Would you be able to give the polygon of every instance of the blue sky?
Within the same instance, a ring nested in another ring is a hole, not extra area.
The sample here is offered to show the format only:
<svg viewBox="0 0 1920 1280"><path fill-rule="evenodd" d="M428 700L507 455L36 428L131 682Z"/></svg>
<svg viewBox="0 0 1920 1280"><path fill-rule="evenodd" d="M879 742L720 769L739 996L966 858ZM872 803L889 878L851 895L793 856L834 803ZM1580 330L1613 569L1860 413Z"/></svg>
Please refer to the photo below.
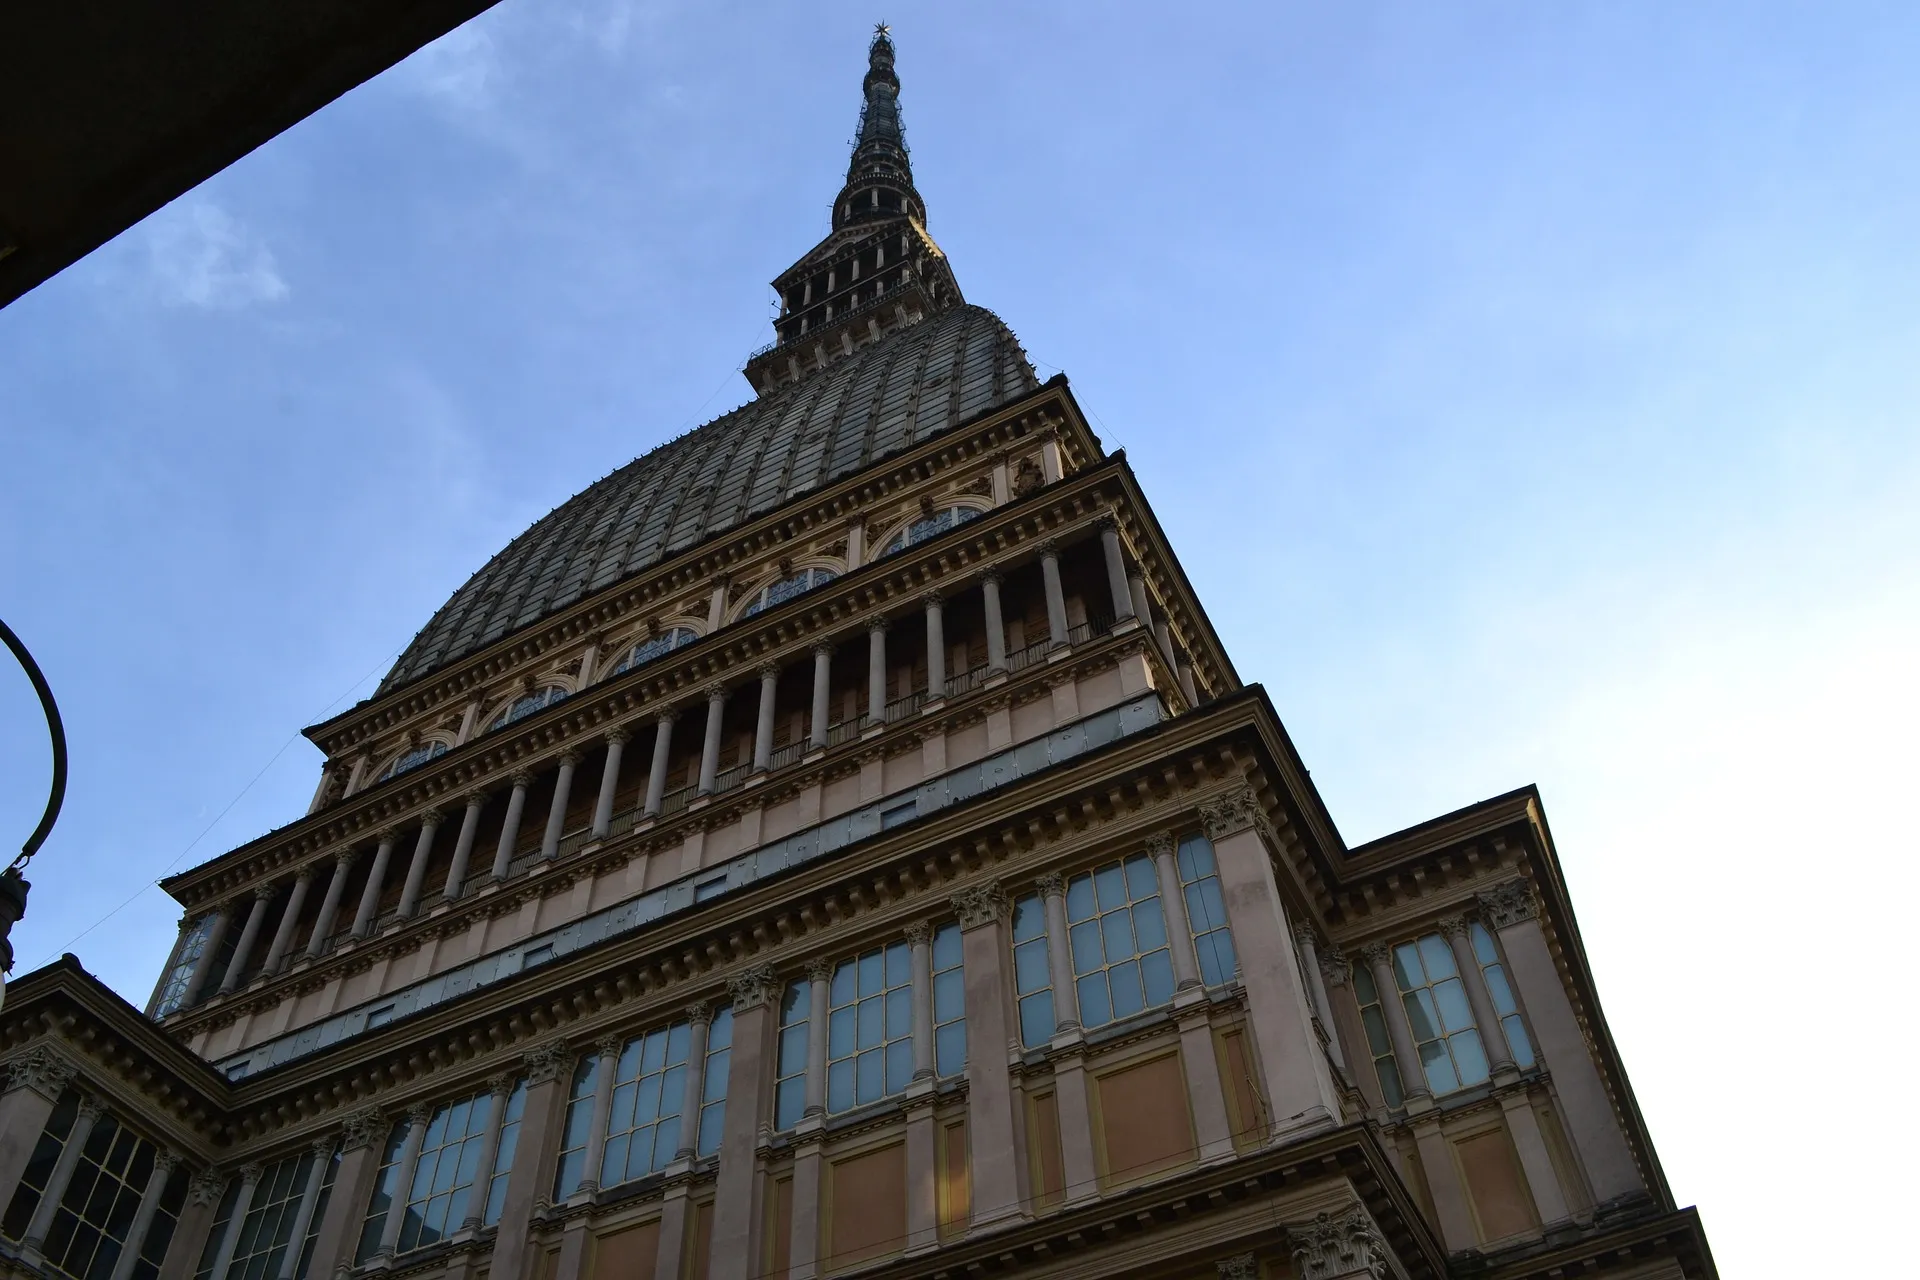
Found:
<svg viewBox="0 0 1920 1280"><path fill-rule="evenodd" d="M1863 1137L1839 1131L1843 1079L1897 1091L1908 1038L1903 906L1913 896L1920 698L1920 163L1920 10L1909 4L1417 4L810 6L512 0L335 104L0 313L0 609L43 659L75 743L72 793L15 936L22 970L70 948L133 1001L145 1000L179 913L150 882L302 813L319 761L296 729L362 696L432 610L516 531L602 473L746 398L738 364L768 336L769 279L821 235L847 159L868 27L892 19L918 182L966 295L1008 319L1045 375L1063 367L1110 447L1123 444L1245 678L1266 683L1350 843L1531 781L1541 785L1610 1018L1680 1200L1699 1203L1727 1274L1808 1275L1825 1246L1807 1222L1904 1210L1906 1109L1879 1106ZM25 681L0 679L0 828L31 828L45 759Z"/></svg>

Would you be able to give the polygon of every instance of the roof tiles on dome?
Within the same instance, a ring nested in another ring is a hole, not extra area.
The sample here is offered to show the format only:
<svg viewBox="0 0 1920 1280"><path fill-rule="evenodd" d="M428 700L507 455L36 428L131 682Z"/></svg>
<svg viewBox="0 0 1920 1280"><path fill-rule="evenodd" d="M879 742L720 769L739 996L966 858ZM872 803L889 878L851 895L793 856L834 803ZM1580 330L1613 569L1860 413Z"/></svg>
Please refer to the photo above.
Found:
<svg viewBox="0 0 1920 1280"><path fill-rule="evenodd" d="M985 308L962 305L887 335L849 357L725 414L615 470L539 520L468 580L419 632L381 683L380 693L405 685L691 546L1037 388L1039 382L1011 330Z"/></svg>

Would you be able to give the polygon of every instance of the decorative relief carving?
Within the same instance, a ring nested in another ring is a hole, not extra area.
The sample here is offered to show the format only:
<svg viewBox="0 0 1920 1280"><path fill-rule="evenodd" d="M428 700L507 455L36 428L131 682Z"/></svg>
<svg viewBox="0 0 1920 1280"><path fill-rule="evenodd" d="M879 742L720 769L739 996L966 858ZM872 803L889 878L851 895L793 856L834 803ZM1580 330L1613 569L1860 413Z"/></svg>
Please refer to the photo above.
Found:
<svg viewBox="0 0 1920 1280"><path fill-rule="evenodd" d="M737 1013L759 1008L775 998L779 985L778 979L771 965L762 964L749 967L729 977L728 982L732 1002Z"/></svg>
<svg viewBox="0 0 1920 1280"><path fill-rule="evenodd" d="M188 1195L190 1204L204 1208L213 1208L218 1205L223 1195L227 1179L212 1170L207 1170L194 1175L189 1184Z"/></svg>
<svg viewBox="0 0 1920 1280"><path fill-rule="evenodd" d="M624 1042L622 1038L616 1035L608 1035L597 1040L595 1044L595 1050L603 1060L610 1060L616 1057L620 1052Z"/></svg>
<svg viewBox="0 0 1920 1280"><path fill-rule="evenodd" d="M244 1185L250 1186L257 1185L264 1173L264 1168L261 1163L253 1162L241 1166L238 1171Z"/></svg>
<svg viewBox="0 0 1920 1280"><path fill-rule="evenodd" d="M1172 857L1175 851L1175 838L1171 832L1158 832L1148 837L1144 846L1146 853L1157 859L1163 856Z"/></svg>
<svg viewBox="0 0 1920 1280"><path fill-rule="evenodd" d="M408 1108L407 1115L410 1124L424 1129L431 1122L434 1112L434 1106L429 1103L421 1102L413 1104Z"/></svg>
<svg viewBox="0 0 1920 1280"><path fill-rule="evenodd" d="M1209 839L1223 839L1263 823L1266 816L1251 787L1243 786L1200 805L1199 813Z"/></svg>
<svg viewBox="0 0 1920 1280"><path fill-rule="evenodd" d="M687 1004L684 1011L691 1023L703 1026L711 1025L713 1013L711 1006L706 1001L698 1001Z"/></svg>
<svg viewBox="0 0 1920 1280"><path fill-rule="evenodd" d="M486 1083L490 1094L497 1096L510 1094L517 1083L517 1078L513 1074L502 1072L489 1076Z"/></svg>
<svg viewBox="0 0 1920 1280"><path fill-rule="evenodd" d="M7 1062L10 1089L25 1087L33 1089L49 1100L56 1100L76 1074L76 1067L69 1059L46 1045L41 1045Z"/></svg>
<svg viewBox="0 0 1920 1280"><path fill-rule="evenodd" d="M1345 952L1336 945L1330 944L1318 955L1323 976L1329 986L1344 987L1349 982L1351 961Z"/></svg>
<svg viewBox="0 0 1920 1280"><path fill-rule="evenodd" d="M179 1166L183 1159L182 1154L170 1148L163 1148L155 1155L155 1167L161 1174L163 1178Z"/></svg>
<svg viewBox="0 0 1920 1280"><path fill-rule="evenodd" d="M931 926L925 921L914 921L907 925L904 932L909 943L914 946L923 946L930 944L932 933Z"/></svg>
<svg viewBox="0 0 1920 1280"><path fill-rule="evenodd" d="M1392 950L1389 944L1382 942L1374 942L1364 947L1361 953L1364 961L1371 968L1377 969L1385 965L1390 971L1392 962Z"/></svg>
<svg viewBox="0 0 1920 1280"><path fill-rule="evenodd" d="M317 1160L324 1161L331 1157L335 1144L335 1140L332 1134L312 1139L309 1147Z"/></svg>
<svg viewBox="0 0 1920 1280"><path fill-rule="evenodd" d="M529 1087L560 1078L572 1067L573 1056L564 1039L556 1038L530 1049L524 1056L523 1060L527 1069Z"/></svg>
<svg viewBox="0 0 1920 1280"><path fill-rule="evenodd" d="M1251 1252L1216 1261L1216 1271L1220 1280L1259 1280L1260 1272L1258 1262Z"/></svg>
<svg viewBox="0 0 1920 1280"><path fill-rule="evenodd" d="M962 888L951 895L950 900L964 930L992 923L1005 917L1009 909L1009 901L998 880L989 880L982 883Z"/></svg>
<svg viewBox="0 0 1920 1280"><path fill-rule="evenodd" d="M1042 875L1036 881L1036 887L1043 896L1050 897L1063 897L1065 892L1065 877L1060 873L1055 872Z"/></svg>
<svg viewBox="0 0 1920 1280"><path fill-rule="evenodd" d="M1342 1280L1349 1277L1368 1276L1382 1280L1390 1275L1389 1254L1386 1243L1363 1206L1355 1204L1339 1214L1320 1212L1311 1223L1289 1224L1285 1229L1292 1252L1295 1273L1299 1280Z"/></svg>
<svg viewBox="0 0 1920 1280"><path fill-rule="evenodd" d="M835 967L832 962L823 958L816 958L808 962L807 972L810 982L822 984L829 982Z"/></svg>
<svg viewBox="0 0 1920 1280"><path fill-rule="evenodd" d="M1437 930L1444 936L1450 939L1467 936L1469 928L1469 923L1466 917L1458 914L1440 917L1435 923Z"/></svg>
<svg viewBox="0 0 1920 1280"><path fill-rule="evenodd" d="M100 1117L108 1112L107 1102L98 1097L90 1094L86 1094L81 1097L79 1104L79 1112L82 1117L87 1119L91 1122L97 1122Z"/></svg>
<svg viewBox="0 0 1920 1280"><path fill-rule="evenodd" d="M1496 931L1538 916L1538 909L1531 885L1525 879L1515 879L1496 886L1477 895L1477 900L1490 928Z"/></svg>

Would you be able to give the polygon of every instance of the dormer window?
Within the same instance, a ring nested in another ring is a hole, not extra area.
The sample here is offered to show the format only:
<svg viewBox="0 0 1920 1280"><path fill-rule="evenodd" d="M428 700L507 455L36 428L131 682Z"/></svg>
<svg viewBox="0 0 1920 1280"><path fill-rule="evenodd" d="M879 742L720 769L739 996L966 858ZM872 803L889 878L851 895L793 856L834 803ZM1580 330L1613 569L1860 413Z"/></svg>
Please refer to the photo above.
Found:
<svg viewBox="0 0 1920 1280"><path fill-rule="evenodd" d="M570 695L567 690L558 686L550 686L529 693L515 700L489 725L489 732L500 729L566 699Z"/></svg>
<svg viewBox="0 0 1920 1280"><path fill-rule="evenodd" d="M896 534L888 543L881 554L890 555L938 535L978 517L981 513L972 507L954 506L933 513L914 522Z"/></svg>
<svg viewBox="0 0 1920 1280"><path fill-rule="evenodd" d="M447 752L449 748L445 742L433 741L422 743L410 749L391 763L378 780L383 780L399 775L426 764Z"/></svg>
<svg viewBox="0 0 1920 1280"><path fill-rule="evenodd" d="M773 583L762 590L741 616L750 617L767 608L777 605L833 580L837 575L832 571L821 568L808 568Z"/></svg>
<svg viewBox="0 0 1920 1280"><path fill-rule="evenodd" d="M686 627L673 627L634 646L610 672L610 676L617 676L654 660L680 647L693 643L698 637L694 631Z"/></svg>

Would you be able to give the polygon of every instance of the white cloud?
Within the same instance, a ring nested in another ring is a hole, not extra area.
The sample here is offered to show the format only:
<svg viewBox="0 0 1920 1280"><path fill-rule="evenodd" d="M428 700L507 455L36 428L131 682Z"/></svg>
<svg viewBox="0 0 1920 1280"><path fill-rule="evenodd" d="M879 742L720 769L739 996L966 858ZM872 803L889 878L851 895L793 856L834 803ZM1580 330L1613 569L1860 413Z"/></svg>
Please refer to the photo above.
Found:
<svg viewBox="0 0 1920 1280"><path fill-rule="evenodd" d="M491 106L503 74L497 47L488 29L474 21L461 25L419 51L402 64L407 82L417 91L451 109L462 112L480 112Z"/></svg>
<svg viewBox="0 0 1920 1280"><path fill-rule="evenodd" d="M178 202L157 214L146 226L146 245L150 278L161 300L169 305L216 309L234 309L284 299L290 291L269 248L241 222L212 201L199 196Z"/></svg>

